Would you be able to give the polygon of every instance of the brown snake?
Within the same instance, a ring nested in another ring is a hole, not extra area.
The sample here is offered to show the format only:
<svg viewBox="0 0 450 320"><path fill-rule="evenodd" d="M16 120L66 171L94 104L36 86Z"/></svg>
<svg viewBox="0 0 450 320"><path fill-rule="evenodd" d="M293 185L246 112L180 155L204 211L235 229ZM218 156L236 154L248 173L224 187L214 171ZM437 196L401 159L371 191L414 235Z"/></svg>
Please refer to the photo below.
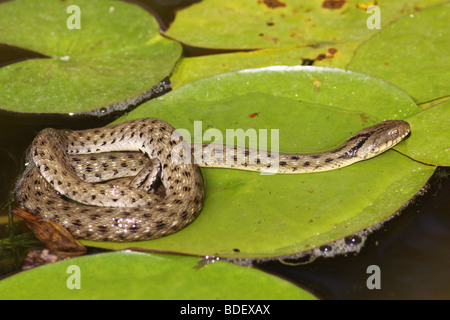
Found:
<svg viewBox="0 0 450 320"><path fill-rule="evenodd" d="M363 129L350 137L344 145L332 151L314 154L276 154L277 163L267 163L259 151L236 147L231 147L231 154L215 149L208 158L194 161L193 152L188 159L185 152L191 148L176 132L170 124L156 118L144 118L102 128L83 130L68 130L44 129L36 136L28 150L26 170L16 184L16 197L21 206L27 211L53 220L65 227L77 238L107 241L132 241L153 239L174 233L191 223L201 211L205 196L203 180L199 166L220 167L256 171L262 171L272 166L276 167L278 173L303 173L333 170L378 155L400 142L410 131L409 124L401 120L388 120L376 125ZM162 186L155 190L154 185L159 173ZM174 155L183 155L186 161L175 161ZM205 152L209 145L201 145L201 152ZM244 162L235 162L239 156Z"/></svg>

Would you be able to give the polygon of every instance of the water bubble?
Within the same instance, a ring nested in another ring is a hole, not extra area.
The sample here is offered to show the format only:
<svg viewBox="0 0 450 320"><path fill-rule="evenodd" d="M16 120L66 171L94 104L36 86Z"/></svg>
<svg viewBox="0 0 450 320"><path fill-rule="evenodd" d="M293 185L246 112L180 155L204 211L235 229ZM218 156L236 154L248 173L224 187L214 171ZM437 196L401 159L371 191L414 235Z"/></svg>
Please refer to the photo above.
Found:
<svg viewBox="0 0 450 320"><path fill-rule="evenodd" d="M353 236L346 237L345 239L345 243L348 245L356 245L361 243L362 239L358 236L353 235Z"/></svg>
<svg viewBox="0 0 450 320"><path fill-rule="evenodd" d="M332 246L328 245L324 245L320 247L320 251L324 253L326 252L330 252L332 250Z"/></svg>

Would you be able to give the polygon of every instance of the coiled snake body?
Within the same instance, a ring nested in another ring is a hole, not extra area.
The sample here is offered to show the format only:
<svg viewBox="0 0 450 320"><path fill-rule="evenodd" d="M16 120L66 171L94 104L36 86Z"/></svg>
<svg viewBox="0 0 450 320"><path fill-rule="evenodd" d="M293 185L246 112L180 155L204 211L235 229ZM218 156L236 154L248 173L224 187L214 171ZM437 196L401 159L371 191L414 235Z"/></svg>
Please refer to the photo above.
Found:
<svg viewBox="0 0 450 320"><path fill-rule="evenodd" d="M114 241L132 241L154 239L176 232L191 223L201 211L205 196L203 180L199 166L222 167L256 171L265 170L275 164L265 162L259 151L236 147L231 147L231 153L221 151L217 148L206 159L194 159L189 146L177 133L171 125L159 119L145 118L97 129L81 130L67 130L45 129L40 132L29 147L27 158L29 164L16 185L16 197L21 206L27 211L53 220L65 227L76 237L93 240ZM302 173L332 170L378 155L401 141L410 131L408 123L401 120L388 120L374 126L363 129L348 139L343 146L332 151L314 154L276 154L277 173ZM154 186L158 174L164 191L155 190ZM208 145L202 145L201 152L208 150ZM244 159L239 163L228 160ZM176 162L174 155L182 156Z"/></svg>

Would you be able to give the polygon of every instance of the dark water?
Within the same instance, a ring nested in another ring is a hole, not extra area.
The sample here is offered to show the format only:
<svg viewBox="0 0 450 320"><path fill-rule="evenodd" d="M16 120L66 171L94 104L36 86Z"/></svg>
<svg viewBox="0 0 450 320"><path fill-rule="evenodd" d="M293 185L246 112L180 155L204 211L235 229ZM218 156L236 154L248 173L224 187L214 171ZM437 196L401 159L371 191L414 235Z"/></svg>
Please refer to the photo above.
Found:
<svg viewBox="0 0 450 320"><path fill-rule="evenodd" d="M450 203L449 199L450 189L449 168L439 168L429 182L429 187L426 193L420 196L404 210L401 215L385 224L381 229L370 236L364 248L359 254L326 259L320 259L308 264L297 266L289 266L276 261L260 264L259 268L283 277L310 290L321 298L332 299L450 299ZM23 168L25 150L38 131L46 127L64 127L79 128L103 125L111 121L115 115L108 118L94 119L92 117L78 118L76 123L70 117L52 116L28 116L0 113L0 196L0 218L4 219L0 231L0 240L12 234L22 234L20 225L6 225L14 183ZM163 28L167 27L173 19L176 10L197 1L183 1L145 0L136 2L159 17L159 21ZM20 267L26 247L20 246L0 246L0 277L13 271ZM40 55L15 48L0 45L0 66L29 58L36 58ZM368 289L366 283L368 276L367 269L371 264L380 267L381 281L381 289ZM215 53L201 48L186 47L184 52L187 56Z"/></svg>

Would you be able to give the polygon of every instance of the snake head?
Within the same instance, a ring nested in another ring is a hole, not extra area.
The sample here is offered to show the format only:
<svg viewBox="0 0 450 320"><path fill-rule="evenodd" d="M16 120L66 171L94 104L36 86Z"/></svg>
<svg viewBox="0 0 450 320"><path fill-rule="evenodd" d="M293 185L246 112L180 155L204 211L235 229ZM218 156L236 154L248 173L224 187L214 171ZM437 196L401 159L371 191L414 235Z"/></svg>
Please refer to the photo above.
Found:
<svg viewBox="0 0 450 320"><path fill-rule="evenodd" d="M410 127L407 121L399 120L386 120L378 124L370 127L368 127L363 129L351 137L348 141L353 143L353 146L351 150L357 158L365 159L373 157L389 149L397 144L410 133Z"/></svg>

